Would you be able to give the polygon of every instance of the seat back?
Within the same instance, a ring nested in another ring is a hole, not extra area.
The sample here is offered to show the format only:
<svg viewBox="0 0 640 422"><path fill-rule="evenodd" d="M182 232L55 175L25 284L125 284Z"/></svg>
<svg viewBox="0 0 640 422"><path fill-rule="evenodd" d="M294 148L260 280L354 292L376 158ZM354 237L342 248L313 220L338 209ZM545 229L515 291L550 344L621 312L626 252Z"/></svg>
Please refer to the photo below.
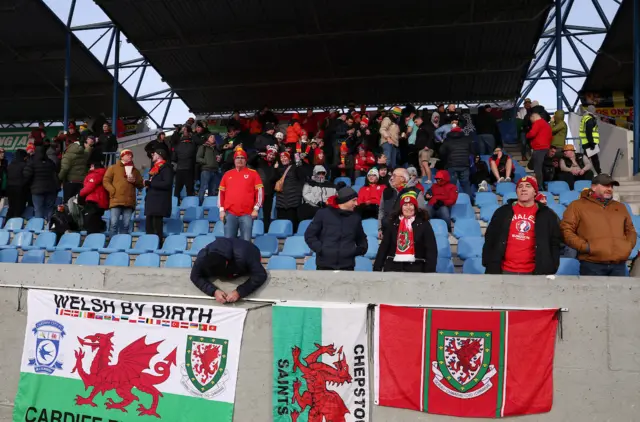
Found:
<svg viewBox="0 0 640 422"><path fill-rule="evenodd" d="M304 255L310 255L311 251L309 247L306 243L304 237L298 236L293 236L286 239L283 248L282 254L291 256Z"/></svg>
<svg viewBox="0 0 640 422"><path fill-rule="evenodd" d="M45 250L29 250L24 253L22 257L21 263L36 264L43 264L45 260Z"/></svg>
<svg viewBox="0 0 640 422"><path fill-rule="evenodd" d="M106 238L105 234L101 233L93 233L88 235L85 239L83 243L83 247L87 248L96 249L104 247L105 242Z"/></svg>
<svg viewBox="0 0 640 422"><path fill-rule="evenodd" d="M18 261L18 250L16 249L2 249L4 250L0 250L0 263L17 263Z"/></svg>
<svg viewBox="0 0 640 422"><path fill-rule="evenodd" d="M121 266L128 267L130 262L129 254L122 252L118 252L116 253L112 253L107 256L103 265L108 266Z"/></svg>
<svg viewBox="0 0 640 422"><path fill-rule="evenodd" d="M435 236L448 236L448 229L447 225L445 221L441 219L430 219L430 223L434 232Z"/></svg>
<svg viewBox="0 0 640 422"><path fill-rule="evenodd" d="M187 232L188 233L196 235L204 235L208 233L209 231L209 221L200 219L202 220L197 220L190 222L188 227Z"/></svg>
<svg viewBox="0 0 640 422"><path fill-rule="evenodd" d="M22 229L24 221L21 217L15 217L8 219L5 225L5 230L18 230Z"/></svg>
<svg viewBox="0 0 640 422"><path fill-rule="evenodd" d="M370 259L361 256L357 256L355 260L355 266L354 270L357 271L363 271L367 272L372 271L372 263Z"/></svg>
<svg viewBox="0 0 640 422"><path fill-rule="evenodd" d="M146 234L139 237L133 249L136 250L154 250L158 249L159 245L159 239L157 235L153 234Z"/></svg>
<svg viewBox="0 0 640 422"><path fill-rule="evenodd" d="M297 236L304 236L304 234L306 231L312 220L310 219L306 219L308 220L304 220L299 223L298 228L296 235Z"/></svg>
<svg viewBox="0 0 640 422"><path fill-rule="evenodd" d="M453 263L450 258L445 258L439 257L437 260L436 272L439 273L446 273L453 274L455 270L454 271L454 267Z"/></svg>
<svg viewBox="0 0 640 422"><path fill-rule="evenodd" d="M65 264L70 265L72 262L72 255L71 251L67 250L59 250L61 251L56 251L51 254L47 260L47 264L60 264L58 265Z"/></svg>
<svg viewBox="0 0 640 422"><path fill-rule="evenodd" d="M456 238L459 238L471 236L482 236L480 225L478 221L474 219L458 219L455 223L453 233Z"/></svg>
<svg viewBox="0 0 640 422"><path fill-rule="evenodd" d="M198 207L199 205L199 198L195 196L187 196L182 199L180 206L180 210L185 210L191 207Z"/></svg>
<svg viewBox="0 0 640 422"><path fill-rule="evenodd" d="M207 208L218 207L218 196L206 196L204 199L202 207Z"/></svg>
<svg viewBox="0 0 640 422"><path fill-rule="evenodd" d="M289 237L293 235L293 226L291 221L287 220L275 220L271 222L268 233L275 236L279 238L285 238Z"/></svg>
<svg viewBox="0 0 640 422"><path fill-rule="evenodd" d="M39 217L37 218L35 217L30 219L27 223L25 227L25 230L30 231L39 231L43 230L44 226L44 219Z"/></svg>
<svg viewBox="0 0 640 422"><path fill-rule="evenodd" d="M191 256L184 254L173 254L175 255L170 255L167 259L165 263L165 268L191 268L192 262Z"/></svg>
<svg viewBox="0 0 640 422"><path fill-rule="evenodd" d="M268 235L258 236L254 241L254 245L259 248L262 254L269 257L273 255L278 255L278 246L279 248L278 239L274 236L270 235L266 234Z"/></svg>
<svg viewBox="0 0 640 422"><path fill-rule="evenodd" d="M170 218L172 219L167 219L164 223L164 233L167 235L175 234L179 234L183 232L184 225L182 220L175 218Z"/></svg>
<svg viewBox="0 0 640 422"><path fill-rule="evenodd" d="M4 231L0 231L0 246L4 246L8 244L10 240L10 232Z"/></svg>
<svg viewBox="0 0 640 422"><path fill-rule="evenodd" d="M482 258L471 258L464 261L463 268L463 274L485 274L485 268L482 264Z"/></svg>
<svg viewBox="0 0 640 422"><path fill-rule="evenodd" d="M314 257L310 257L304 262L303 269L304 270L310 271L314 271L317 269L316 266L316 258Z"/></svg>
<svg viewBox="0 0 640 422"><path fill-rule="evenodd" d="M199 251L215 240L215 236L211 235L202 235L195 238L194 239L189 250L192 252Z"/></svg>
<svg viewBox="0 0 640 422"><path fill-rule="evenodd" d="M181 250L183 251L187 249L187 245L188 241L187 237L183 235L169 235L165 240L162 249L167 250Z"/></svg>
<svg viewBox="0 0 640 422"><path fill-rule="evenodd" d="M15 234L11 243L14 246L19 248L23 246L28 246L32 245L33 233L29 232L19 232Z"/></svg>
<svg viewBox="0 0 640 422"><path fill-rule="evenodd" d="M378 235L378 221L377 219L369 218L371 219L366 219L362 221L362 224L365 235L377 237Z"/></svg>
<svg viewBox="0 0 640 422"><path fill-rule="evenodd" d="M108 248L123 249L128 249L131 247L132 239L131 235L127 234L117 234L111 238L109 243Z"/></svg>
<svg viewBox="0 0 640 422"><path fill-rule="evenodd" d="M188 223L193 221L196 220L203 219L204 215L204 211L202 207L196 206L197 207L192 207L186 208L185 213L184 211L183 221Z"/></svg>
<svg viewBox="0 0 640 422"><path fill-rule="evenodd" d="M464 237L459 240L457 248L457 255L463 260L476 257L481 257L484 243L484 237L473 237Z"/></svg>
<svg viewBox="0 0 640 422"><path fill-rule="evenodd" d="M272 256L269 260L267 267L267 270L297 270L296 262L295 258L286 256Z"/></svg>
<svg viewBox="0 0 640 422"><path fill-rule="evenodd" d="M576 276L580 275L580 262L576 259L572 258L560 257L560 264L558 269L555 275Z"/></svg>
<svg viewBox="0 0 640 422"><path fill-rule="evenodd" d="M88 265L92 266L99 265L100 261L100 254L95 251L87 251L79 254L75 262L76 265Z"/></svg>
<svg viewBox="0 0 640 422"><path fill-rule="evenodd" d="M146 253L138 256L134 262L134 267L156 267L156 268L160 266L160 258L158 254L152 253Z"/></svg>

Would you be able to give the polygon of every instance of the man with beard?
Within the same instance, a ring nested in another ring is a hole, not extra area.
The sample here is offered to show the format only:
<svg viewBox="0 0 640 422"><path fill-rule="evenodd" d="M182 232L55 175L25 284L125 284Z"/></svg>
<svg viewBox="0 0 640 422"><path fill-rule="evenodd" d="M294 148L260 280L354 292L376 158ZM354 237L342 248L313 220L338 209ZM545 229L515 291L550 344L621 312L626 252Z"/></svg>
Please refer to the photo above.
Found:
<svg viewBox="0 0 640 422"><path fill-rule="evenodd" d="M264 128L263 132L259 135L257 137L254 145L257 152L262 153L266 153L268 146L272 146L277 144L277 141L274 135L275 131L275 126L271 123L267 123L262 127Z"/></svg>
<svg viewBox="0 0 640 422"><path fill-rule="evenodd" d="M250 164L258 173L263 183L264 194L263 207L262 205L263 214L262 221L263 219L265 234L270 226L274 195L274 188L278 179L275 165L278 154L278 148L273 144L266 146L265 152L257 152L253 154ZM271 123L267 123L269 126Z"/></svg>

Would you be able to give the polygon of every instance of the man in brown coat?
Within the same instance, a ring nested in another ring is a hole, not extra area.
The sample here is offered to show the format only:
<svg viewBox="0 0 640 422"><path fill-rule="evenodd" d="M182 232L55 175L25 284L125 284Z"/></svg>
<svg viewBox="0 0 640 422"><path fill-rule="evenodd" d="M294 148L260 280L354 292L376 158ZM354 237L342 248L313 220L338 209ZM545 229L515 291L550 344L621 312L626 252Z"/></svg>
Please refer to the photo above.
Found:
<svg viewBox="0 0 640 422"><path fill-rule="evenodd" d="M560 225L564 240L568 246L577 250L580 263L580 274L595 276L626 276L626 262L635 245L637 235L633 225L631 217L625 205L612 199L614 187L620 184L607 174L600 174L592 180L592 188L582 192L579 199L573 202L567 207Z"/></svg>
<svg viewBox="0 0 640 422"><path fill-rule="evenodd" d="M143 179L140 173L135 167L133 163L133 153L126 149L120 152L120 161L107 169L103 181L103 185L109 194L110 220L110 236L120 233L130 233L131 229L131 218L136 206L137 201L136 188L140 189L144 187ZM122 216L122 228L118 233L118 228L120 216Z"/></svg>

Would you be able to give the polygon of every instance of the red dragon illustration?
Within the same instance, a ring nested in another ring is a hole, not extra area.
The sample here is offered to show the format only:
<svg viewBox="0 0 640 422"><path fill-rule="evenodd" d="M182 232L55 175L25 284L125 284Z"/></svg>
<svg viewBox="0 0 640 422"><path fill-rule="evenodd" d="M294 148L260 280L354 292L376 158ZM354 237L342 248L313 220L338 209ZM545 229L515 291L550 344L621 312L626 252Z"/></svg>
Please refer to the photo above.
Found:
<svg viewBox="0 0 640 422"><path fill-rule="evenodd" d="M91 347L92 351L97 352L90 366L90 373L85 372L82 361L85 355L81 346L75 353L76 363L71 373L77 372L85 384L85 390L94 387L89 396L85 398L77 395L75 401L77 405L89 405L96 408L93 398L100 393L104 394L113 389L122 400L117 403L108 397L104 405L108 409L117 409L127 413L126 407L139 398L131 392L133 388L151 395L153 399L151 406L147 409L140 403L137 409L139 416L148 415L160 418L157 409L159 398L163 394L154 386L164 382L169 378L171 365L176 366L176 348L161 361L156 363L153 368L158 375L143 372L150 369L150 361L159 354L157 349L163 340L150 344L146 344L146 336L141 337L122 349L117 357L117 363L112 366L111 361L113 350L113 332L105 334L98 333L82 338L78 337L79 345Z"/></svg>
<svg viewBox="0 0 640 422"><path fill-rule="evenodd" d="M292 404L296 403L302 408L300 412L296 411L291 412L292 422L296 422L300 414L305 411L306 407L310 407L308 417L308 422L323 422L323 417L325 422L345 422L345 414L350 413L339 394L334 391L328 390L327 383L341 385L353 382L345 356L342 352L342 347L337 351L338 359L333 366L316 361L322 354L337 355L333 344L326 346L315 344L316 350L304 358L306 366L300 361L301 349L297 346L293 348L292 353L294 363L293 372L300 369L307 384L307 390L301 396L300 389L302 383L296 379L293 384L294 390L294 395L292 399Z"/></svg>
<svg viewBox="0 0 640 422"><path fill-rule="evenodd" d="M457 356L458 361L453 364L453 368L456 372L462 369L462 382L471 377L471 373L476 371L480 366L471 361L480 351L482 346L480 340L474 340L466 339L461 342L461 346L459 348L454 340L451 345L447 346L447 352Z"/></svg>
<svg viewBox="0 0 640 422"><path fill-rule="evenodd" d="M204 384L209 377L215 375L219 367L219 363L215 361L220 357L220 345L211 345L208 347L201 344L194 348L193 356L200 359L201 364L196 364L193 368L196 373L200 374L201 382Z"/></svg>

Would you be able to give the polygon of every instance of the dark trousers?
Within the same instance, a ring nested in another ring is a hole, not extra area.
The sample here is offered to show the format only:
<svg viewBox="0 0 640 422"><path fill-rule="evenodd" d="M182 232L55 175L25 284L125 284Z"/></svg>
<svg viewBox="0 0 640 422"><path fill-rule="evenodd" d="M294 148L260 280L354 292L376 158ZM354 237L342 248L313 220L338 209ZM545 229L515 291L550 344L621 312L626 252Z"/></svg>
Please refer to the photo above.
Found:
<svg viewBox="0 0 640 422"><path fill-rule="evenodd" d="M297 212L298 212L297 208L276 208L276 213L277 219L282 220L290 220L293 225L293 232L296 233L298 226L298 217Z"/></svg>
<svg viewBox="0 0 640 422"><path fill-rule="evenodd" d="M626 263L610 264L605 264L593 263L585 261L580 261L580 276L597 276L620 277L624 277L628 276L627 273Z"/></svg>
<svg viewBox="0 0 640 422"><path fill-rule="evenodd" d="M88 234L95 233L103 233L106 229L106 222L102 219L105 210L99 208L97 204L93 202L86 202L83 212L83 225Z"/></svg>
<svg viewBox="0 0 640 422"><path fill-rule="evenodd" d="M177 170L175 178L175 189L174 196L180 200L180 194L183 188L186 186L187 196L195 196L194 185L194 172L193 168L188 170Z"/></svg>
<svg viewBox="0 0 640 422"><path fill-rule="evenodd" d="M65 182L63 185L63 198L65 205L69 199L79 194L83 187L83 182Z"/></svg>
<svg viewBox="0 0 640 422"><path fill-rule="evenodd" d="M379 211L379 206L374 204L359 204L355 210L361 215L362 220L373 218L377 220Z"/></svg>
<svg viewBox="0 0 640 422"><path fill-rule="evenodd" d="M601 173L601 169L599 159L599 154L596 154L591 157L590 158L591 161L596 172L599 174Z"/></svg>
<svg viewBox="0 0 640 422"><path fill-rule="evenodd" d="M534 172L538 185L541 189L544 185L544 175L543 171L544 163L544 159L547 155L548 149L542 150L532 150L532 158L533 162Z"/></svg>
<svg viewBox="0 0 640 422"><path fill-rule="evenodd" d="M263 220L265 234L266 232L267 234L272 218L273 194L266 195L265 193L264 197L262 210L263 212L263 216L262 220Z"/></svg>
<svg viewBox="0 0 640 422"><path fill-rule="evenodd" d="M7 195L9 202L9 208L7 214L7 219L15 217L20 217L25 210L27 201L27 190L20 188L7 188Z"/></svg>
<svg viewBox="0 0 640 422"><path fill-rule="evenodd" d="M161 245L163 241L163 216L147 216L145 223L146 234L153 234L157 235L160 241Z"/></svg>
<svg viewBox="0 0 640 422"><path fill-rule="evenodd" d="M299 221L308 220L312 220L317 212L317 211L321 209L320 207L316 207L310 204L306 203L307 204L302 204L298 209L298 215Z"/></svg>

